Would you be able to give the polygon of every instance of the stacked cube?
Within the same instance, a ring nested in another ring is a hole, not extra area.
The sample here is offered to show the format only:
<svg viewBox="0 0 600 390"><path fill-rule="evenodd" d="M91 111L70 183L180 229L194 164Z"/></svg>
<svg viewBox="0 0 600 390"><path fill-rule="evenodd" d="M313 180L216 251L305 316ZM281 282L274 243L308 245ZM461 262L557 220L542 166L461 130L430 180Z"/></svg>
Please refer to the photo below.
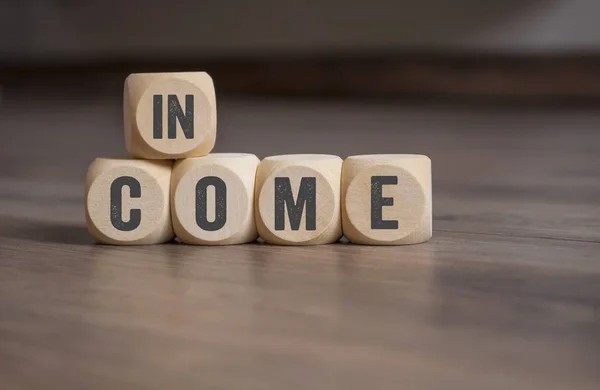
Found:
<svg viewBox="0 0 600 390"><path fill-rule="evenodd" d="M206 72L132 74L125 81L123 108L126 146L131 158L98 158L89 166L86 184L86 219L90 233L101 243L119 245L157 244L171 241L177 236L182 243L201 245L226 245L253 242L260 236L266 243L284 245L317 245L337 242L344 234L351 243L374 245L399 245L426 242L432 235L431 160L424 155L374 155L352 156L343 161L339 156L311 154L271 156L261 161L253 154L233 153L210 154L216 139L216 101L213 81Z"/></svg>

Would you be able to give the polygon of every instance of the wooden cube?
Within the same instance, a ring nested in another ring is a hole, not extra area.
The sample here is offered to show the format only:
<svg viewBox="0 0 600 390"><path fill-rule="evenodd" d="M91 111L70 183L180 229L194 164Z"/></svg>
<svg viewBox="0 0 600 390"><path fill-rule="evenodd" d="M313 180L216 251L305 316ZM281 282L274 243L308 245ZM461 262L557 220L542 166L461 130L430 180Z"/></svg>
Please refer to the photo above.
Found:
<svg viewBox="0 0 600 390"><path fill-rule="evenodd" d="M204 157L190 158L177 161L173 169L171 191L172 219L175 233L183 243L206 245L224 245L245 243L254 241L258 238L254 215L254 189L256 170L260 161L254 154L225 154L210 154Z"/></svg>
<svg viewBox="0 0 600 390"><path fill-rule="evenodd" d="M426 155L365 155L348 157L344 162L342 174L342 217L344 234L351 243L373 245L397 245L421 243L430 239L432 234L432 204L431 161Z"/></svg>
<svg viewBox="0 0 600 390"><path fill-rule="evenodd" d="M182 72L180 73L156 73L132 74L125 80L123 108L126 146L130 156L147 159L175 159L207 155L214 147L216 136L216 103L214 83L206 72Z"/></svg>
<svg viewBox="0 0 600 390"><path fill-rule="evenodd" d="M342 160L339 156L325 155L282 155L265 158L259 165L256 176L255 199L256 222L259 235L268 243L283 245L312 245L334 243L342 237L340 198L340 187Z"/></svg>
<svg viewBox="0 0 600 390"><path fill-rule="evenodd" d="M174 237L170 216L169 195L172 160L145 160L106 158L96 158L89 167L87 176L85 200L87 225L91 234L101 243L120 245L156 244L171 241Z"/></svg>

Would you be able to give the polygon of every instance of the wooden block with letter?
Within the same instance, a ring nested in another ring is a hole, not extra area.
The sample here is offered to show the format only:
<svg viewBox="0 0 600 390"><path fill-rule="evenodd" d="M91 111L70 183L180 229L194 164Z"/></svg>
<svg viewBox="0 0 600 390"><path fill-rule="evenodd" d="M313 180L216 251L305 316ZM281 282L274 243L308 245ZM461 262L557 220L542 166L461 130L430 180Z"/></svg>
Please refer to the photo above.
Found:
<svg viewBox="0 0 600 390"><path fill-rule="evenodd" d="M125 135L127 150L134 157L148 159L175 159L207 155L214 147L216 136L216 103L214 83L206 72L181 72L179 73L147 73L131 74L125 81L123 102Z"/></svg>
<svg viewBox="0 0 600 390"><path fill-rule="evenodd" d="M257 171L255 190L255 210L258 233L267 243L283 245L312 245L334 243L342 237L340 199L340 186L342 162L341 157L330 155L299 155L274 156L265 158L260 164Z"/></svg>
<svg viewBox="0 0 600 390"><path fill-rule="evenodd" d="M89 165L86 183L85 203L87 225L91 234L101 243L119 245L131 245L156 244L171 241L174 237L170 216L169 194L172 160L144 160L105 158L98 158Z"/></svg>
<svg viewBox="0 0 600 390"><path fill-rule="evenodd" d="M177 161L173 169L171 190L172 218L175 233L183 243L207 245L222 245L246 243L258 239L254 214L254 191L255 177L259 160L254 154L242 154L224 153L222 154L210 154L204 157L190 158Z"/></svg>
<svg viewBox="0 0 600 390"><path fill-rule="evenodd" d="M397 245L421 243L430 239L432 234L432 206L431 161L426 155L365 155L348 157L344 162L342 176L342 215L344 236L353 243L372 245Z"/></svg>

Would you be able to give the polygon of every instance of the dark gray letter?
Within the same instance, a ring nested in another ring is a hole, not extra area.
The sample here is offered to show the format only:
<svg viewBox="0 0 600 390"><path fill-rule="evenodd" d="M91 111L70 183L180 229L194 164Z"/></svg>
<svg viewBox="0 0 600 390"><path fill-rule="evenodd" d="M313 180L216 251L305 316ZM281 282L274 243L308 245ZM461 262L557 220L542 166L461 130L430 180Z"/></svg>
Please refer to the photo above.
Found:
<svg viewBox="0 0 600 390"><path fill-rule="evenodd" d="M176 139L176 124L178 119L184 134L187 139L192 139L194 136L194 95L185 95L186 106L184 114L178 99L176 95L168 95L167 122L168 120L168 139ZM153 139L163 139L162 112L163 99L162 95L154 95L153 106L154 113L153 132Z"/></svg>
<svg viewBox="0 0 600 390"><path fill-rule="evenodd" d="M398 221L394 220L382 220L382 206L393 206L394 203L394 199L389 197L382 197L382 185L397 185L398 180L396 176L373 176L371 179L371 229L398 229Z"/></svg>
<svg viewBox="0 0 600 390"><path fill-rule="evenodd" d="M227 190L225 182L220 178L213 176L207 176L198 181L196 188L196 221L198 226L202 229L208 231L216 231L220 229L225 225L227 217ZM212 223L207 220L207 190L208 186L214 186L215 190L215 219Z"/></svg>
<svg viewBox="0 0 600 390"><path fill-rule="evenodd" d="M285 230L285 217L284 204L287 205L287 210L290 222L290 226L292 230L299 230L303 210L306 203L306 231L316 230L316 177L302 177L298 193L297 202L294 201L289 177L275 177L275 230Z"/></svg>
<svg viewBox="0 0 600 390"><path fill-rule="evenodd" d="M141 219L141 209L130 209L130 218L128 222L123 221L122 216L122 189L124 186L128 186L130 190L130 198L141 198L141 186L138 180L129 176L123 176L114 180L110 189L110 214L112 226L121 231L131 231L136 229L140 225Z"/></svg>
<svg viewBox="0 0 600 390"><path fill-rule="evenodd" d="M163 115L162 111L163 103L163 95L153 95L153 139L162 139L163 135L163 128L162 121Z"/></svg>

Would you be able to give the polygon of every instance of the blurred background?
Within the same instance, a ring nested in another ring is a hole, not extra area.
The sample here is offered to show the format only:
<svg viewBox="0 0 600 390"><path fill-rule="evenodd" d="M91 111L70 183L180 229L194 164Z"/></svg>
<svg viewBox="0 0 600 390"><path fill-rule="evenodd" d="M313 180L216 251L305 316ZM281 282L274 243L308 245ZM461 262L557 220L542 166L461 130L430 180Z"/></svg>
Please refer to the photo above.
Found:
<svg viewBox="0 0 600 390"><path fill-rule="evenodd" d="M5 96L15 89L47 85L51 91L59 84L61 92L70 85L88 86L90 92L111 94L120 88L124 74L139 71L181 70L209 70L213 75L220 93L282 95L365 97L462 97L515 99L597 99L600 95L600 26L597 22L600 6L597 0L372 0L367 2L350 0L257 0L249 2L238 0L134 0L125 2L113 0L0 0L0 76Z"/></svg>

